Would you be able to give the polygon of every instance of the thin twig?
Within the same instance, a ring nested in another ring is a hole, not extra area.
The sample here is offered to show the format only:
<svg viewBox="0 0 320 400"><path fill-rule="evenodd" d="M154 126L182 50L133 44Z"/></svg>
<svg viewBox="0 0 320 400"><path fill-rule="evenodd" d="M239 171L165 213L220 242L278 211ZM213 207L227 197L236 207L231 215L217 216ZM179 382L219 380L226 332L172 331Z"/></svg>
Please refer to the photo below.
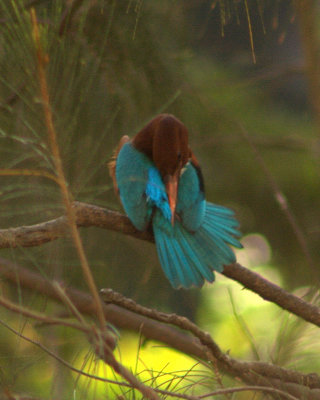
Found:
<svg viewBox="0 0 320 400"><path fill-rule="evenodd" d="M65 32L67 28L68 24L70 24L72 20L72 19L76 12L81 6L83 2L83 0L73 0L73 2L69 3L67 3L66 8L63 13L61 18L59 30L59 36L62 36Z"/></svg>
<svg viewBox="0 0 320 400"><path fill-rule="evenodd" d="M77 310L81 313L85 313L94 316L96 311L91 297L86 295L81 299L81 293L65 288L65 297L61 296L61 293L57 290L55 282L48 282L39 275L26 270L21 275L19 272L19 267L4 260L0 260L0 264L5 265L5 270L2 270L4 276L10 279L10 274L12 281L21 286L26 286L34 291L38 291L61 302L65 303L67 297L71 301L69 303L74 304ZM97 355L101 358L123 378L129 382L129 387L133 387L140 391L145 397L151 400L158 400L158 396L154 393L152 389L146 386L142 383L128 370L115 359L112 352L115 346L115 340L108 330L98 330L93 327L88 327L88 323L83 323L79 329L87 334L88 339L92 343L93 349ZM21 314L46 322L54 321L60 323L59 319L52 319L44 320L41 315L37 318L37 314L34 314L25 309L18 307L11 303L2 301L2 304L12 311L19 312L21 309ZM36 343L37 346L43 349L52 355L53 353L40 343ZM78 325L66 322L64 325L72 327L77 329ZM124 315L122 312L118 319L123 319ZM104 310L103 311L106 316L111 313ZM57 360L58 356L54 355ZM80 293L80 299L78 296Z"/></svg>
<svg viewBox="0 0 320 400"><path fill-rule="evenodd" d="M82 315L77 308L73 303L69 297L67 295L65 291L59 282L54 281L52 285L55 289L59 295L61 300L68 308L74 316L74 317L78 319L78 320L82 326L87 327L86 331L89 333L90 329Z"/></svg>
<svg viewBox="0 0 320 400"><path fill-rule="evenodd" d="M92 294L101 331L97 331L90 337L95 340L95 344L99 342L99 345L94 346L95 350L100 349L99 356L103 355L103 360L108 364L134 387L138 389L145 397L151 400L156 400L159 398L152 389L142 384L138 379L119 363L114 358L110 344L113 340L106 328L106 322L102 304L92 274L84 249L76 222L75 214L72 205L71 196L69 192L64 174L58 143L53 121L45 72L45 66L48 61L48 57L43 51L41 45L37 19L35 10L31 8L31 19L33 31L33 38L35 43L37 55L37 62L39 81L45 119L50 146L62 196L66 211L67 217L75 247L77 250L83 273ZM100 347L102 342L102 352Z"/></svg>
<svg viewBox="0 0 320 400"><path fill-rule="evenodd" d="M18 305L5 298L1 296L0 299L0 305L1 305L10 311L26 317L34 319L46 324L55 325L61 325L73 328L87 333L89 332L89 328L80 324L69 321L68 320L54 317L49 317L41 313L30 310L20 305Z"/></svg>
<svg viewBox="0 0 320 400"><path fill-rule="evenodd" d="M78 369L74 367L69 363L60 357L45 346L41 343L30 338L24 335L20 332L16 330L0 319L0 324L1 324L13 333L28 342L31 343L42 350L68 368L72 371L87 377L104 382L109 383L120 385L120 386L131 387L131 385L125 382L121 382L115 381L97 376Z"/></svg>
<svg viewBox="0 0 320 400"><path fill-rule="evenodd" d="M226 355L218 356L221 362L218 362L219 368L226 373L239 378L248 384L268 386L272 385L281 389L292 388L292 394L305 392L311 400L320 394L320 377L316 374L305 374L284 369L277 366L260 362L241 362ZM207 361L212 360L213 354L207 346L202 345L199 340L174 328L135 313L142 310L140 304L134 313L112 304L104 305L103 309L107 320L119 328L133 330L140 333L146 337L166 344L184 353ZM30 288L33 292L37 292L61 302L61 298L50 282L37 273L25 269L4 259L0 259L0 275L23 288ZM95 309L89 295L69 286L65 289L67 296L82 314L95 315ZM171 316L168 320L175 321ZM227 356L227 363L223 362ZM130 307L135 307L133 302ZM207 335L203 333L205 340ZM217 351L221 349L216 347ZM155 313L155 310L150 313Z"/></svg>
<svg viewBox="0 0 320 400"><path fill-rule="evenodd" d="M115 367L120 375L126 377L126 379L129 383L125 382L115 381L110 379L104 378L88 373L73 366L53 352L41 343L30 338L24 335L20 332L16 330L0 319L0 323L10 331L24 340L34 345L42 350L72 371L91 379L98 380L107 383L125 387L138 389L145 397L151 400L159 400L159 398L155 392L166 395L170 396L184 399L189 400L197 400L199 397L185 395L168 391L163 390L156 388L152 389L146 386L139 381L127 370L119 363L115 359L114 361Z"/></svg>
<svg viewBox="0 0 320 400"><path fill-rule="evenodd" d="M245 10L247 18L249 34L251 50L252 55L253 63L256 64L256 58L254 44L252 28L251 19L249 11L249 8L247 0L244 0Z"/></svg>
<svg viewBox="0 0 320 400"><path fill-rule="evenodd" d="M59 184L59 181L57 177L53 174L46 171L37 170L29 169L0 169L0 176L34 176L46 178L51 180Z"/></svg>
<svg viewBox="0 0 320 400"><path fill-rule="evenodd" d="M95 302L98 320L99 320L102 330L105 325L105 320L99 296L88 262L83 246L80 235L78 231L71 199L64 173L56 133L54 126L45 71L45 67L48 61L48 56L43 51L41 44L37 19L35 10L32 8L30 12L33 30L32 33L36 49L38 74L43 107L49 142L58 179L64 204L74 243L78 253L84 275Z"/></svg>
<svg viewBox="0 0 320 400"><path fill-rule="evenodd" d="M144 316L148 317L167 324L171 324L190 332L199 339L201 343L209 348L216 359L228 365L229 361L228 357L223 353L208 333L202 330L194 323L185 317L180 316L176 314L170 314L166 313L139 305L134 300L127 298L121 294L110 289L101 289L101 295L105 302L120 305L120 306Z"/></svg>
<svg viewBox="0 0 320 400"><path fill-rule="evenodd" d="M275 199L278 204L289 222L293 231L302 250L308 262L313 273L314 280L318 280L317 267L310 252L309 247L304 234L294 214L290 208L289 204L283 192L264 161L261 155L252 141L247 131L239 121L237 124L243 137L246 141L250 147L252 152L264 173L271 188L274 194Z"/></svg>
<svg viewBox="0 0 320 400"><path fill-rule="evenodd" d="M291 395L290 394L278 389L274 388L258 386L247 386L245 387L237 387L231 388L221 389L202 395L199 396L199 399L203 399L212 396L216 396L224 394L229 394L238 392L249 391L261 391L272 394L281 396L284 398L291 400L298 400L300 399L296 397Z"/></svg>
<svg viewBox="0 0 320 400"><path fill-rule="evenodd" d="M101 292L103 299L108 303L110 302L118 305L138 314L151 318L163 323L174 325L191 333L200 340L203 345L209 348L211 353L214 357L222 365L225 370L232 370L234 374L237 369L241 370L254 371L254 379L258 382L258 375L264 375L267 370L269 370L269 378L275 378L297 383L301 383L301 376L299 373L299 377L292 375L287 375L288 371L280 367L261 362L243 362L240 364L229 356L223 353L219 347L208 333L202 330L195 324L185 317L180 316L176 314L170 314L161 312L157 310L148 308L136 303L133 299L127 298L121 294L110 289L102 289ZM308 380L311 375L304 377Z"/></svg>
<svg viewBox="0 0 320 400"><path fill-rule="evenodd" d="M319 11L318 2L310 0L295 0L295 6L299 24L301 41L305 56L305 70L309 88L310 102L315 114L315 120L317 124L318 132L320 132L320 63L319 46L320 44L318 32L318 23Z"/></svg>
<svg viewBox="0 0 320 400"><path fill-rule="evenodd" d="M138 389L148 398L156 400L160 399L154 392L164 395L171 396L187 400L195 400L218 395L231 393L245 391L260 391L283 396L283 398L290 400L299 400L299 399L281 390L264 386L250 386L233 388L221 389L199 396L192 396L178 393L174 393L169 391L156 388L152 389L145 386L138 381L122 365L115 360L117 366L124 374L128 374L127 381L130 383L116 381L90 374L76 368L53 352L41 343L30 338L24 335L20 332L16 330L0 319L0 324L1 324L13 333L44 351L59 362L74 372L92 379L98 380L107 383ZM145 388L150 389L150 391L146 393ZM141 391L141 385L143 385L143 391ZM125 370L125 373L122 371Z"/></svg>
<svg viewBox="0 0 320 400"><path fill-rule="evenodd" d="M25 88L27 86L24 82L23 84L19 85L17 89L4 100L0 102L0 109L2 110L6 110L10 109L10 107L14 105L17 101L21 99L21 94L18 92L22 92Z"/></svg>

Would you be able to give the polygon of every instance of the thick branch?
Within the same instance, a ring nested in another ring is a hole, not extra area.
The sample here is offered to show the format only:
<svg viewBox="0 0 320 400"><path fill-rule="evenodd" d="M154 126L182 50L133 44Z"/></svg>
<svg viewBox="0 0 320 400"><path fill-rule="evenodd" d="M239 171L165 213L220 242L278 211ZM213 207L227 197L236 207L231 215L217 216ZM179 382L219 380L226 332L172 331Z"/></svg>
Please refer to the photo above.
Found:
<svg viewBox="0 0 320 400"><path fill-rule="evenodd" d="M286 291L280 287L264 278L258 274L236 263L231 265L225 266L223 273L226 276L240 283L245 287L258 294L264 299L274 303L309 322L313 323L315 325L320 326L320 308Z"/></svg>
<svg viewBox="0 0 320 400"><path fill-rule="evenodd" d="M285 390L299 398L318 399L320 395L320 377L316 374L302 374L273 365L261 362L241 362L222 352L209 335L202 331L186 318L171 314L167 314L143 307L128 299L117 296L108 299L121 305L109 304L103 306L106 319L117 327L137 331L146 337L166 344L189 355L206 360L217 362L219 368L230 375L239 378L249 384L275 387ZM24 287L45 295L50 298L61 302L60 294L55 289L53 284L38 274L18 266L4 259L0 259L0 274L5 278L20 287ZM68 287L64 289L66 294L81 313L95 316L95 307L91 296L74 288ZM173 324L179 327L179 330L165 324ZM180 329L186 330L194 336L184 333Z"/></svg>
<svg viewBox="0 0 320 400"><path fill-rule="evenodd" d="M199 342L191 340L189 336L181 334L177 335L176 331L149 319L126 310L115 305L104 305L104 310L107 320L120 328L129 330L140 331L146 336L165 343L183 352L202 359L206 357L204 350ZM42 294L61 303L61 298L60 294L54 287L54 285L39 274L19 266L4 259L0 258L0 276L1 276L16 285ZM89 294L67 286L64 291L70 300L82 314L93 316L95 315L95 309L92 302L92 298ZM61 281L59 285L65 287Z"/></svg>
<svg viewBox="0 0 320 400"><path fill-rule="evenodd" d="M259 295L264 299L274 303L309 322L310 322L320 327L320 311L319 307L315 306L296 296L287 292L280 287L270 282L262 277L258 274L245 268L239 264L237 263L225 267L223 274L228 277L238 282L247 288ZM16 247L20 246L27 247L40 245L69 234L69 227L65 216L56 219L34 225L0 230L0 248ZM74 201L73 205L75 212L75 216L78 227L87 227L94 226L119 232L142 240L153 241L153 237L150 233L137 231L128 218L120 213L89 204Z"/></svg>
<svg viewBox="0 0 320 400"><path fill-rule="evenodd" d="M31 247L40 245L70 234L70 230L67 219L64 215L55 219L34 225L5 229L0 229L0 248ZM136 237L140 239L153 240L151 235L147 233L142 233L136 230L127 217L117 212L113 211L93 205L74 201L73 206L76 216L76 222L79 227L89 227L93 226L112 230Z"/></svg>

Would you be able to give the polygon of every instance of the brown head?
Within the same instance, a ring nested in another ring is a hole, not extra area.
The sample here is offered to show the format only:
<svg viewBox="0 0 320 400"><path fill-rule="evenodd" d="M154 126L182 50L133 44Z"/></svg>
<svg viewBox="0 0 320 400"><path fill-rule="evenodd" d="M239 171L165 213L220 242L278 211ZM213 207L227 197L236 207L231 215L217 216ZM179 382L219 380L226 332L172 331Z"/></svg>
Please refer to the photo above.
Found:
<svg viewBox="0 0 320 400"><path fill-rule="evenodd" d="M144 153L152 160L159 171L165 184L171 210L172 214L172 224L174 221L174 214L176 206L179 179L181 171L184 166L188 161L190 157L190 150L188 144L188 131L184 124L172 115L168 114L160 114L148 123L133 139L132 143L136 149Z"/></svg>

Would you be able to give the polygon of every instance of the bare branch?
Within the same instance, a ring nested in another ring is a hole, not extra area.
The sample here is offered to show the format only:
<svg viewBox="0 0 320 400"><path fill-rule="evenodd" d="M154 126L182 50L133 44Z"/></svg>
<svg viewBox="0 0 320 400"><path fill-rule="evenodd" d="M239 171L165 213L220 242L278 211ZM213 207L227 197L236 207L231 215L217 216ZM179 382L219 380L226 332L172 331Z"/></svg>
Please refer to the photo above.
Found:
<svg viewBox="0 0 320 400"><path fill-rule="evenodd" d="M320 327L320 308L288 292L252 271L251 271L237 263L231 265L225 266L223 274L228 277L238 282L263 298L276 304L282 308L315 325ZM64 236L69 235L69 228L66 217L62 216L55 219L34 225L0 230L0 248L17 247L28 247L40 245ZM153 242L154 240L151 233L147 232L138 232L127 217L117 212L93 205L80 202L74 202L73 205L77 227L89 227L94 226L119 232L136 238Z"/></svg>
<svg viewBox="0 0 320 400"><path fill-rule="evenodd" d="M225 389L220 389L203 395L199 397L187 395L186 394L174 393L166 390L162 390L158 388L150 389L151 392L156 392L163 395L170 396L187 400L194 400L226 394L245 391L261 391L272 394L282 396L282 398L290 400L297 400L299 399L279 389L261 386L247 386L245 387L237 387ZM11 327L6 323L0 319L0 323L16 335L38 347L49 355L74 372L92 379L99 380L104 382L126 387L136 387L134 384L130 383L116 381L90 374L76 368L39 342L29 338ZM152 399L160 399L156 396L152 397L147 396Z"/></svg>
<svg viewBox="0 0 320 400"><path fill-rule="evenodd" d="M109 322L120 328L132 330L139 332L146 337L166 344L189 355L208 361L215 361L221 370L230 375L239 378L247 384L274 387L287 392L299 398L318 399L320 395L320 377L316 374L303 374L273 365L261 362L244 362L236 360L223 353L208 334L202 331L186 318L170 314L160 313L155 310L148 309L137 304L130 299L118 297L122 307L113 304L103 305L105 316ZM36 291L60 302L61 298L51 283L40 275L23 268L0 258L0 274L7 279L17 285ZM65 289L66 294L81 313L95 317L95 308L91 296L74 288L69 287ZM158 321L162 321L179 326L179 330ZM189 334L182 333L180 328L189 330ZM125 305L134 311L125 310ZM111 300L116 302L117 295ZM157 322L149 318L156 317ZM139 316L137 312L144 314Z"/></svg>
<svg viewBox="0 0 320 400"><path fill-rule="evenodd" d="M263 376L267 375L269 379L276 379L280 381L301 384L303 379L304 384L309 385L307 382L313 374L306 375L302 378L302 374L293 372L277 366L261 362L240 362L230 357L222 352L219 347L208 333L200 329L196 324L184 317L174 314L167 314L154 309L149 309L138 304L131 299L127 298L121 294L109 289L102 289L101 291L104 301L113 303L144 316L151 318L164 323L174 325L191 333L200 340L202 344L210 349L210 353L206 353L208 358L211 355L218 361L219 365L224 371L228 372L232 375L240 376L245 382L255 383L259 382L259 376ZM245 370L246 379L242 378ZM320 384L320 377L318 377L319 381L316 385Z"/></svg>
<svg viewBox="0 0 320 400"><path fill-rule="evenodd" d="M64 215L55 219L34 225L5 229L0 229L0 248L31 247L41 245L56 239L70 235L70 230L67 219ZM152 235L148 233L142 233L136 230L127 217L117 212L102 208L94 205L74 201L73 206L78 227L89 227L94 226L119 232L139 238L152 241Z"/></svg>
<svg viewBox="0 0 320 400"><path fill-rule="evenodd" d="M282 308L309 322L310 322L317 326L320 326L320 308L286 291L277 285L260 276L260 275L236 263L225 267L223 273L226 276L240 283L263 298L276 304Z"/></svg>

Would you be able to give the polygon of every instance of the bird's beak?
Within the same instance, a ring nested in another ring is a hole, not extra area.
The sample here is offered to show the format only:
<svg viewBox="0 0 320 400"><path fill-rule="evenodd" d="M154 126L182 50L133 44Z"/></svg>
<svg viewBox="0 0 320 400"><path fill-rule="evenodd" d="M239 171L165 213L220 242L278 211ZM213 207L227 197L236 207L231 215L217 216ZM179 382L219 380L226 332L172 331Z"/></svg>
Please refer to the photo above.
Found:
<svg viewBox="0 0 320 400"><path fill-rule="evenodd" d="M168 197L169 204L171 211L171 224L174 225L174 219L177 200L178 187L179 173L180 172L178 172L173 175L168 175L166 178L166 184L165 184Z"/></svg>

